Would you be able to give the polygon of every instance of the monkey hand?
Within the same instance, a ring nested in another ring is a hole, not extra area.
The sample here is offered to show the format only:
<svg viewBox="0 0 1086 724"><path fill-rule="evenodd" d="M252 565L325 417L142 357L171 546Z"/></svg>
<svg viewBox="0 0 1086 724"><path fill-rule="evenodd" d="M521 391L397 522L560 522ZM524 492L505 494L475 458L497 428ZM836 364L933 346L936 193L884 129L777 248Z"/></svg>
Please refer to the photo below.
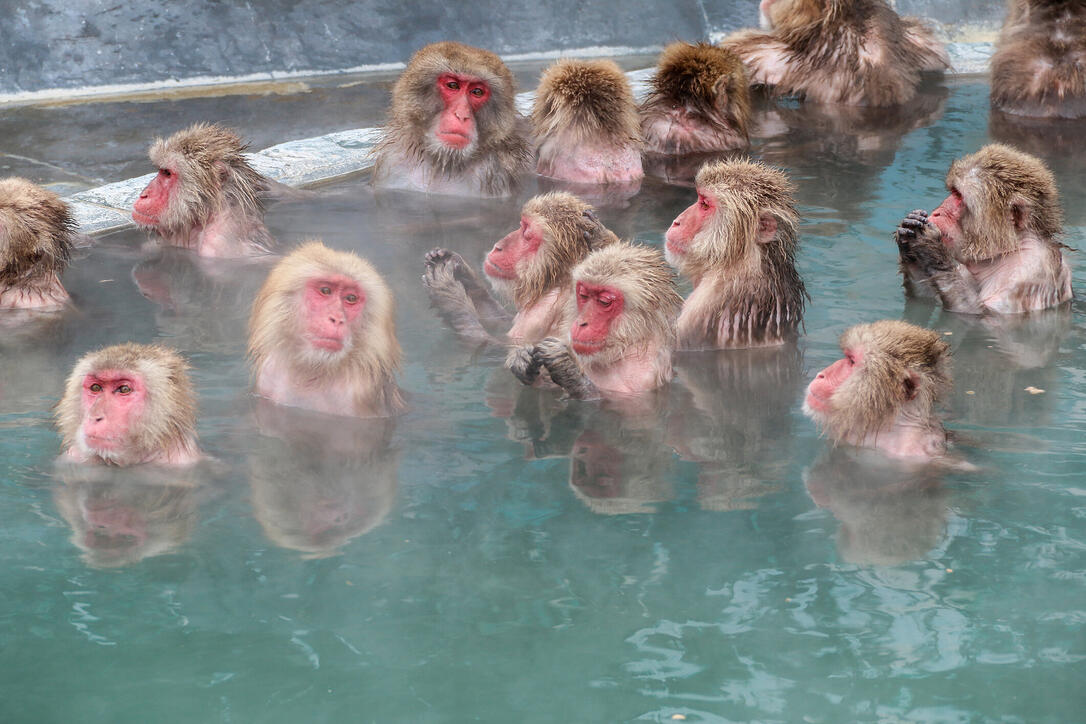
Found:
<svg viewBox="0 0 1086 724"><path fill-rule="evenodd" d="M583 400L600 398L599 392L590 379L586 377L566 344L557 338L549 336L536 345L535 352L536 357L547 370L553 382L563 388L572 398Z"/></svg>
<svg viewBox="0 0 1086 724"><path fill-rule="evenodd" d="M456 269L455 264L449 262L452 256L460 256L442 249L434 249L426 255L426 265L422 280L427 289L433 304L440 309L444 310L452 308L471 307L471 302L463 285L456 277Z"/></svg>
<svg viewBox="0 0 1086 724"><path fill-rule="evenodd" d="M506 365L516 378L524 384L530 386L534 384L538 378L541 370L541 361L536 354L536 345L523 345L512 349L507 357Z"/></svg>
<svg viewBox="0 0 1086 724"><path fill-rule="evenodd" d="M483 287L473 269L468 265L460 254L443 248L434 248L425 255L425 259L428 272L431 268L442 266L446 268L454 279L459 282L470 292L475 289Z"/></svg>
<svg viewBox="0 0 1086 724"><path fill-rule="evenodd" d="M914 210L905 216L894 235L902 262L915 267L928 275L951 270L954 262L942 241L941 234L937 228L928 221L928 213L922 210Z"/></svg>

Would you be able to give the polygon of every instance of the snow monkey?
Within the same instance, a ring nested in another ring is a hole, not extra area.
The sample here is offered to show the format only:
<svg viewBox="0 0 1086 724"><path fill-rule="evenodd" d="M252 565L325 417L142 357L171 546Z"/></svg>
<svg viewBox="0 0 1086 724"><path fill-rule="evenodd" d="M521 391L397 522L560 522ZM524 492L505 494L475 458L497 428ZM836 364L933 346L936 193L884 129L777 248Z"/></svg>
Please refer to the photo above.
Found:
<svg viewBox="0 0 1086 724"><path fill-rule="evenodd" d="M743 65L734 53L705 43L693 44L677 42L666 47L658 60L656 72L650 82L651 91L640 106L641 126L646 151L663 154L683 154L721 151L747 147L749 143L749 127L751 119L751 103L748 78Z"/></svg>
<svg viewBox="0 0 1086 724"><path fill-rule="evenodd" d="M513 317L491 296L472 269L459 254L438 247L426 254L426 270L423 279L435 307L461 337L471 342L501 344L484 327L483 322L494 322L508 329L504 338L516 343L535 343L546 337L562 334L569 326L567 299L572 289L571 270L592 250L617 241L617 237L598 221L590 205L565 192L552 192L531 198L523 207L519 227L498 241L487 255L483 269L491 284L500 295L516 304L517 313Z"/></svg>
<svg viewBox="0 0 1086 724"><path fill-rule="evenodd" d="M69 296L59 279L70 259L75 227L69 208L57 195L22 178L13 177L0 180L0 309L31 309L43 311L61 310L69 302Z"/></svg>
<svg viewBox="0 0 1086 724"><path fill-rule="evenodd" d="M440 42L425 46L414 54L393 88L387 123L375 151L374 183L379 186L457 195L508 196L516 190L519 176L530 172L531 152L515 108L515 82L512 74L496 54L455 42Z"/></svg>
<svg viewBox="0 0 1086 724"><path fill-rule="evenodd" d="M383 279L368 262L351 253L332 250L318 241L309 241L280 261L273 269L255 299L249 323L249 355L252 362L256 393L277 403L342 416L369 417L391 416L405 406L394 376L400 365L401 351L395 333L394 297Z"/></svg>
<svg viewBox="0 0 1086 724"><path fill-rule="evenodd" d="M902 321L884 320L852 327L841 336L840 346L845 356L820 372L808 386L803 409L835 442L878 449L893 457L927 459L946 453L947 435L933 408L951 388L949 347L937 333Z"/></svg>
<svg viewBox="0 0 1086 724"><path fill-rule="evenodd" d="M56 422L64 441L64 458L77 462L96 462L124 466L145 463L169 465L189 465L201 459L195 432L195 397L188 373L188 365L180 355L167 347L126 343L88 353L77 362L66 383L63 396L56 408Z"/></svg>
<svg viewBox="0 0 1086 724"><path fill-rule="evenodd" d="M1011 0L996 50L991 60L991 106L1010 113L1027 116L1076 118L1086 116L1086 4L1079 0Z"/></svg>
<svg viewBox="0 0 1086 724"><path fill-rule="evenodd" d="M246 160L243 153L247 148L234 131L218 125L196 124L165 139L157 139L149 149L149 156L159 170L134 204L132 217L139 227L153 231L167 244L188 248L205 257L243 257L268 253L275 244L263 221L264 211L260 197L268 191L269 184Z"/></svg>
<svg viewBox="0 0 1086 724"><path fill-rule="evenodd" d="M1054 177L1042 161L1008 146L992 144L952 163L945 182L950 194L930 216L921 209L906 215L895 235L907 292L918 295L935 294L947 310L969 314L1015 314L1055 307L1072 299L1070 268L1064 261L1058 236L1062 233L1062 212Z"/></svg>
<svg viewBox="0 0 1086 724"><path fill-rule="evenodd" d="M572 271L573 292L569 297L571 323L565 340L549 337L534 345L526 345L513 350L508 361L511 371L525 384L533 384L542 369L575 400L630 396L658 388L672 379L672 353L676 341L674 321L682 302L676 289L673 272L657 249L625 242L617 242L592 252Z"/></svg>
<svg viewBox="0 0 1086 724"><path fill-rule="evenodd" d="M795 267L798 219L792 194L793 186L784 172L749 160L729 160L704 165L695 178L698 200L676 219L666 233L666 258L695 285L677 321L679 348L690 350L771 346L794 340L801 325L807 293Z"/></svg>
<svg viewBox="0 0 1086 724"><path fill-rule="evenodd" d="M566 59L557 61L544 72L538 86L532 113L532 125L538 149L538 173L543 176L584 184L637 184L644 176L641 160L642 141L637 109L630 84L617 64L608 60L584 61Z"/></svg>
<svg viewBox="0 0 1086 724"><path fill-rule="evenodd" d="M914 98L923 71L939 71L949 66L945 50L928 28L915 19L899 17L885 0L761 0L760 9L764 32L753 30L738 31L722 41L721 46L734 52L745 64L752 84L767 87L776 95L802 95L812 102L881 107L902 104Z"/></svg>

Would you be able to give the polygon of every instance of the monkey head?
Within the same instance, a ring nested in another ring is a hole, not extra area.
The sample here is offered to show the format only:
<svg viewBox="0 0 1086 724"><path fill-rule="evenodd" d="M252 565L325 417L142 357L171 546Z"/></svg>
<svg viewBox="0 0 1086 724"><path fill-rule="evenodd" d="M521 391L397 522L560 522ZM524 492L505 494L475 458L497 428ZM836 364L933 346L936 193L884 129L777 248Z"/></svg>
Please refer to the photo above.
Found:
<svg viewBox="0 0 1086 724"><path fill-rule="evenodd" d="M840 344L844 357L818 373L807 389L803 410L836 441L858 444L867 436L891 425L905 406L917 421L931 420L935 403L948 391L951 384L949 346L934 332L902 321L884 320L852 327L841 336Z"/></svg>
<svg viewBox="0 0 1086 724"><path fill-rule="evenodd" d="M590 253L574 270L572 276L574 292L571 302L576 308L571 314L570 347L585 367L607 367L637 348L648 348L655 345L672 349L675 344L675 319L683 302L675 286L673 273L657 249L626 242L616 242Z"/></svg>
<svg viewBox="0 0 1086 724"><path fill-rule="evenodd" d="M764 255L775 255L794 260L798 219L792 196L794 187L783 172L758 162L745 160L730 160L705 164L695 178L698 200L677 217L666 233L665 252L669 261L684 275L696 280L709 269L757 261Z"/></svg>
<svg viewBox="0 0 1086 724"><path fill-rule="evenodd" d="M68 206L54 193L38 186L23 178L11 177L0 181L0 287L17 285L31 277L61 273L69 261L73 243L71 238L76 228Z"/></svg>
<svg viewBox="0 0 1086 724"><path fill-rule="evenodd" d="M390 113L391 121L406 125L416 144L442 163L455 166L474 157L483 149L500 143L515 133L515 84L512 74L496 54L454 42L440 42L423 47L414 54L395 85Z"/></svg>
<svg viewBox="0 0 1086 724"><path fill-rule="evenodd" d="M495 244L484 261L484 270L494 288L522 309L539 299L549 290L567 284L572 268L592 250L616 241L617 237L597 219L591 205L566 192L552 192L534 197L523 205L519 228L508 234Z"/></svg>
<svg viewBox="0 0 1086 724"><path fill-rule="evenodd" d="M943 240L955 258L965 263L988 259L1017 250L1023 233L1035 234L1042 240L1047 240L1062 233L1062 214L1054 176L1040 159L1002 144L989 144L975 153L957 160L951 166L946 179L949 196L930 214L929 221L939 229Z"/></svg>
<svg viewBox="0 0 1086 724"><path fill-rule="evenodd" d="M759 7L760 26L764 30L769 31L800 27L817 21L827 15L832 15L841 4L841 0L761 0Z"/></svg>
<svg viewBox="0 0 1086 724"><path fill-rule="evenodd" d="M344 366L383 365L382 370L398 367L400 352L394 329L394 303L391 290L371 264L354 254L332 250L318 241L311 241L304 244L278 263L256 297L250 319L249 355L260 361L275 351L282 352L300 368L328 373Z"/></svg>
<svg viewBox="0 0 1086 724"><path fill-rule="evenodd" d="M181 232L203 223L215 212L232 205L252 214L263 213L259 195L267 189L266 181L248 164L243 154L247 147L233 131L221 126L200 123L176 133L167 139L157 139L149 149L150 160L160 169L134 203L132 217L139 227L155 230L164 234Z"/></svg>
<svg viewBox="0 0 1086 724"><path fill-rule="evenodd" d="M128 343L109 347L87 354L77 362L66 383L64 394L56 409L56 421L67 449L78 459L95 460L118 465L129 465L147 461L161 455L194 448L195 439L195 398L185 362L175 351L161 346Z"/></svg>

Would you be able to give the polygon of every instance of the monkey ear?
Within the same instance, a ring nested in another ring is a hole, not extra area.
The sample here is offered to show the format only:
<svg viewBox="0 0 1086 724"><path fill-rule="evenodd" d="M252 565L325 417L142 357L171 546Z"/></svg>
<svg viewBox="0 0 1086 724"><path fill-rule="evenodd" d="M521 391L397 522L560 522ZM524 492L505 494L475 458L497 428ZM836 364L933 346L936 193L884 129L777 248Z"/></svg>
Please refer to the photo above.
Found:
<svg viewBox="0 0 1086 724"><path fill-rule="evenodd" d="M903 387L906 400L913 400L916 396L918 392L919 380L919 375L912 371L907 372L903 382Z"/></svg>
<svg viewBox="0 0 1086 724"><path fill-rule="evenodd" d="M721 75L713 85L713 97L717 108L722 111L726 111L729 104L730 98L728 91L728 75Z"/></svg>
<svg viewBox="0 0 1086 724"><path fill-rule="evenodd" d="M1011 204L1011 213L1013 222L1016 230L1021 232L1025 227L1029 217L1030 210L1029 205L1023 202L1016 202Z"/></svg>
<svg viewBox="0 0 1086 724"><path fill-rule="evenodd" d="M769 243L775 238L778 224L776 218L771 215L765 214L761 214L758 221L757 238L757 242L763 244Z"/></svg>
<svg viewBox="0 0 1086 724"><path fill-rule="evenodd" d="M225 181L230 172L230 168L224 161L218 160L214 164L217 175L218 173L219 181L221 182Z"/></svg>

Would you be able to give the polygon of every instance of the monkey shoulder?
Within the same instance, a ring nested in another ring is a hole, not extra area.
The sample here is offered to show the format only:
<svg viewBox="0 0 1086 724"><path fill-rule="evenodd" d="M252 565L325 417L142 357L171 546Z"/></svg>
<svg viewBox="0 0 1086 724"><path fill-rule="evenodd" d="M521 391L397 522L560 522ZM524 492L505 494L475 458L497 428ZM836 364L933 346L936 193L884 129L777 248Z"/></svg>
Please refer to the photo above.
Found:
<svg viewBox="0 0 1086 724"><path fill-rule="evenodd" d="M979 295L985 307L999 314L1017 314L1050 308L1071 300L1072 294L1070 268L1063 256L1061 249L1053 243L1027 238L1017 251L976 265L969 265L969 270L979 282Z"/></svg>

